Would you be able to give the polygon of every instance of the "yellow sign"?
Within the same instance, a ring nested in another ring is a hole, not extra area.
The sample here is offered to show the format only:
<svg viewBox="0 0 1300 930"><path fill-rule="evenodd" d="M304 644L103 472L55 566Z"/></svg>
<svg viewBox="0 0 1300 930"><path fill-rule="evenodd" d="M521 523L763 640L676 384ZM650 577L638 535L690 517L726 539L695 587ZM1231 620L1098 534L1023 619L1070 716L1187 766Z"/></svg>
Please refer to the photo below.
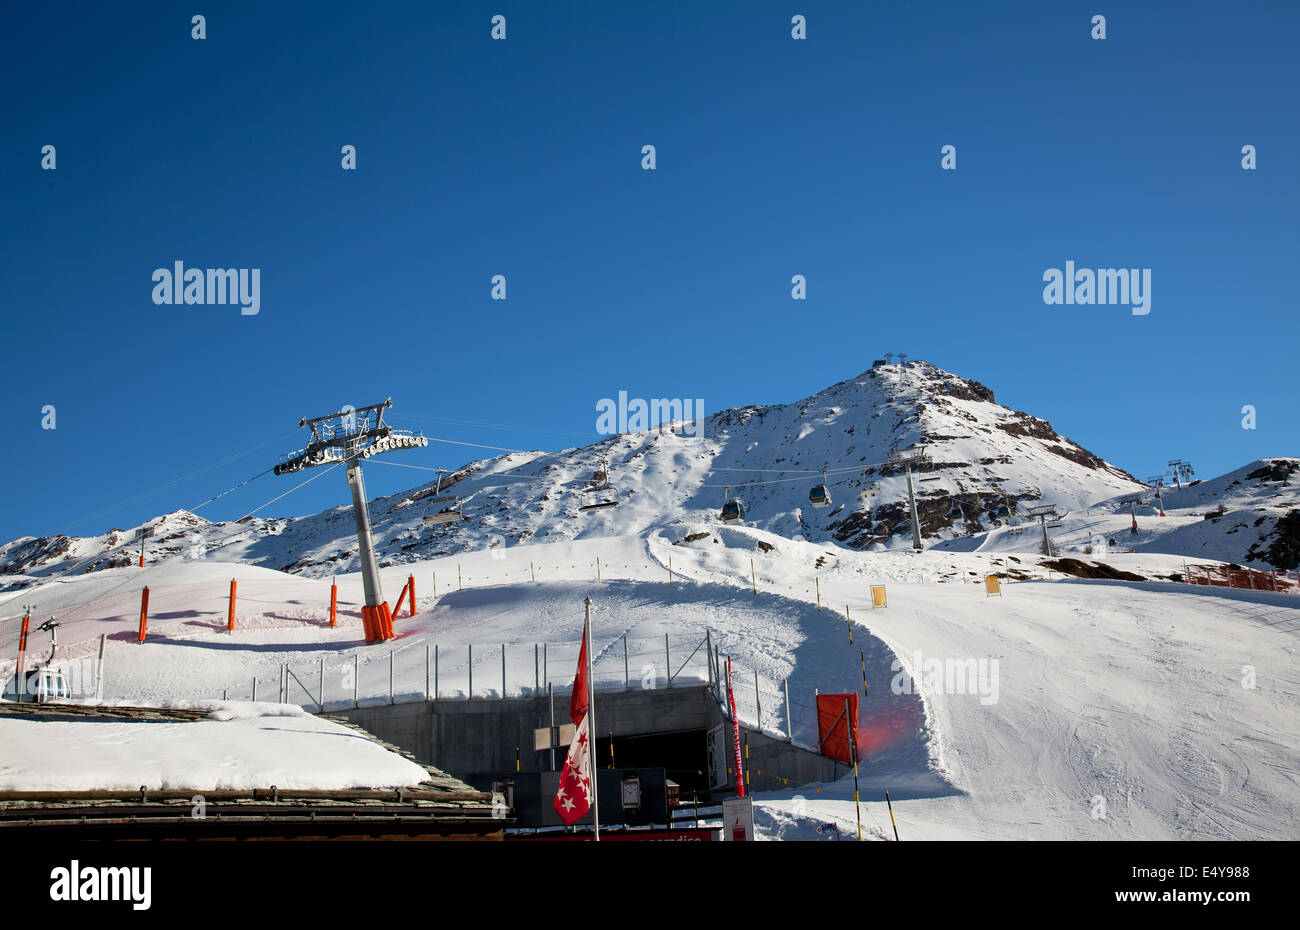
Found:
<svg viewBox="0 0 1300 930"><path fill-rule="evenodd" d="M881 585L871 585L872 605L873 609L878 607L883 608L887 606L886 599L886 591L885 586Z"/></svg>
<svg viewBox="0 0 1300 930"><path fill-rule="evenodd" d="M996 575L987 575L985 578L986 592L986 596L1001 595L999 577Z"/></svg>

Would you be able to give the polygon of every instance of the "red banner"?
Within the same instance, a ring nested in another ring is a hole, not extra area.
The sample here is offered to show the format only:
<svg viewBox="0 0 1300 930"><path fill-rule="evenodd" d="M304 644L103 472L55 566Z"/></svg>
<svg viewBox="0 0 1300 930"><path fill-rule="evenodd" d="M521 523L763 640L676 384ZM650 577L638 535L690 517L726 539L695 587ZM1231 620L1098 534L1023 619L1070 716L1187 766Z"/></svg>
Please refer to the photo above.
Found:
<svg viewBox="0 0 1300 930"><path fill-rule="evenodd" d="M819 743L822 754L845 764L852 764L849 740L850 734L856 734L858 727L858 695L854 693L844 694L820 694L816 695L818 720ZM848 711L846 720L846 704Z"/></svg>
<svg viewBox="0 0 1300 930"><path fill-rule="evenodd" d="M745 793L741 747L740 727L731 682L731 664L730 657L728 657L727 668L727 686L730 709L733 725L733 736L735 759L735 773L737 792L738 797L743 798Z"/></svg>

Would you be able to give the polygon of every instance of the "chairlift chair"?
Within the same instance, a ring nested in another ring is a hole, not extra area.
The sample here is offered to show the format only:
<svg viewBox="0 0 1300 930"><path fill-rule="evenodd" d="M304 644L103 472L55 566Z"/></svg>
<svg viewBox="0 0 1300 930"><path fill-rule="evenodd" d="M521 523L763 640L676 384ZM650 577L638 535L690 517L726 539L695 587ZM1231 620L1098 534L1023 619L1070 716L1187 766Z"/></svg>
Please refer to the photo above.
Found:
<svg viewBox="0 0 1300 930"><path fill-rule="evenodd" d="M455 495L444 495L441 491L441 479L447 473L447 469L437 468L438 476L436 482L434 495L426 500L430 502L445 502L449 501L456 502L459 498Z"/></svg>
<svg viewBox="0 0 1300 930"><path fill-rule="evenodd" d="M609 479L610 471L608 459L603 459L602 464L602 469L599 473L600 479L583 493L583 501L579 508L579 512L587 512L611 508L617 506L619 502L615 496L615 490L612 486Z"/></svg>
<svg viewBox="0 0 1300 930"><path fill-rule="evenodd" d="M427 524L442 524L461 521L468 518L462 513L460 504L456 503L436 511L430 506L422 516L423 522Z"/></svg>
<svg viewBox="0 0 1300 930"><path fill-rule="evenodd" d="M610 508L617 506L619 502L610 496L588 491L583 498L583 502L578 508L580 512L586 512Z"/></svg>
<svg viewBox="0 0 1300 930"><path fill-rule="evenodd" d="M432 496L425 497L426 507L421 519L426 524L441 524L461 521L467 519L461 510L462 499L456 495L446 495L441 492L441 480L448 470L439 468L434 492ZM445 506L438 507L439 503Z"/></svg>

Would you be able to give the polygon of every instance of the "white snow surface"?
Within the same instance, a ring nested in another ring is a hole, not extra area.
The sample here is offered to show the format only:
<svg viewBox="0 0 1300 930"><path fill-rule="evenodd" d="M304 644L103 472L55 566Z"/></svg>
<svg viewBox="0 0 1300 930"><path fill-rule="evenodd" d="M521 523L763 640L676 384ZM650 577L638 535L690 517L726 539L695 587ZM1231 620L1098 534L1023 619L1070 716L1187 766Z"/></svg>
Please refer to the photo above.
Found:
<svg viewBox="0 0 1300 930"><path fill-rule="evenodd" d="M396 619L397 641L377 648L360 643L360 576L340 576L340 627L327 626L328 583L255 568L197 562L99 572L29 589L41 615L66 615L66 656L90 657L107 631L106 698L126 702L245 696L256 674L261 698L273 697L280 663L287 661L312 695L295 685L289 698L313 710L323 661L326 707L352 703L354 667L363 699L387 701L391 649L396 699L424 697L426 649L438 648L438 690L445 698L468 690L468 648L474 651L474 694L500 692L501 644L507 647L509 694L534 688L534 644L549 643L550 681L561 687L572 677L586 596L591 596L598 680L623 686L622 636L646 646L630 658L630 680L664 685L659 643L667 633L684 678L704 677L686 652L707 631L735 665L740 716L758 724L752 679L759 674L763 729L811 741L813 691L856 691L863 685L858 650L865 655L869 693L861 713L863 819L866 838L893 838L882 794L889 789L902 838L1109 839L1292 838L1300 805L1296 747L1300 745L1299 596L1153 582L1050 580L1035 558L982 551L864 552L784 538L754 527L683 523L634 535L499 548L388 568L381 572L390 604L409 573L416 575L419 613ZM757 799L758 828L766 838L825 839L816 826L830 821L856 836L851 776L833 783L762 794ZM987 693L893 693L901 669L921 673L929 659L996 663L996 702ZM244 737L286 739L313 718L204 721L196 732L241 734L217 756L235 761ZM69 778L78 768L4 734L0 764ZM1180 570L1182 555L1139 552L1107 555L1109 565L1150 577ZM148 757L158 784L186 772L185 751ZM149 642L134 643L140 583L152 584ZM1031 579L1004 584L1001 598L985 596L983 575L1013 567ZM240 577L237 631L225 633L225 596L232 573ZM237 761L205 770L212 779L245 777ZM871 610L868 586L886 584L888 607ZM793 708L791 727L778 694L788 678ZM266 784L267 766L249 755L256 782ZM275 756L276 765L296 763L297 748ZM848 644L845 608L851 616L855 644Z"/></svg>
<svg viewBox="0 0 1300 930"><path fill-rule="evenodd" d="M89 719L82 716L50 719L0 714L0 790L162 790L209 791L260 788L311 789L381 788L414 785L427 779L428 773L421 767L348 728L287 705L231 702L176 702L212 710L207 718L191 721Z"/></svg>

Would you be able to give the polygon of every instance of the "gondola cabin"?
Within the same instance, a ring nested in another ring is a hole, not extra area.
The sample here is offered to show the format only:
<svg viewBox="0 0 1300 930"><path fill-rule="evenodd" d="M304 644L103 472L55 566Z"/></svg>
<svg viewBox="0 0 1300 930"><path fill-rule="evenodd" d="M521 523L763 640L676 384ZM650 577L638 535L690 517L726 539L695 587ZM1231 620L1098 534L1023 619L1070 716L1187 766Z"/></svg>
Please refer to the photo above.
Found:
<svg viewBox="0 0 1300 930"><path fill-rule="evenodd" d="M809 495L809 499L812 506L816 508L824 508L829 506L833 502L825 484L818 484L812 488Z"/></svg>
<svg viewBox="0 0 1300 930"><path fill-rule="evenodd" d="M27 678L27 685L29 693L34 695L37 702L43 703L48 701L61 699L65 700L71 698L71 690L67 679L61 670L51 668L47 666L29 672Z"/></svg>
<svg viewBox="0 0 1300 930"><path fill-rule="evenodd" d="M727 500L724 504L719 517L725 525L744 521L744 506L739 498Z"/></svg>

